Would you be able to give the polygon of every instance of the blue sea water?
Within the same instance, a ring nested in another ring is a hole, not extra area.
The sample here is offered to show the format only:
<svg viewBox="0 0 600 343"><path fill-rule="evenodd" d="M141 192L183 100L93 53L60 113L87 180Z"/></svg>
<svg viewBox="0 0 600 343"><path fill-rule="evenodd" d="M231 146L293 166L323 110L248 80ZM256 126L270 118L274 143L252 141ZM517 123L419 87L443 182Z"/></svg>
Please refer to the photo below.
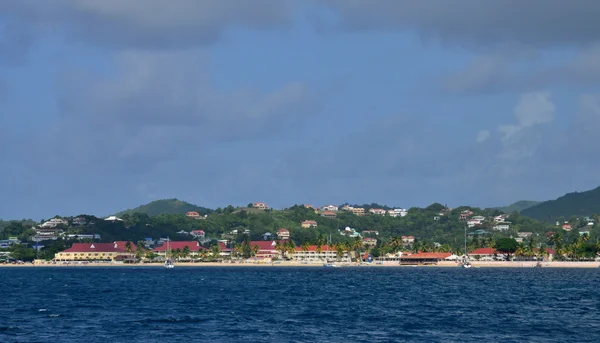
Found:
<svg viewBox="0 0 600 343"><path fill-rule="evenodd" d="M597 290L600 283L599 271L594 269L522 269L396 268L315 268L183 267L172 269L142 267L114 268L59 267L55 268L0 268L0 342L201 342L551 342L600 342L600 297Z"/></svg>

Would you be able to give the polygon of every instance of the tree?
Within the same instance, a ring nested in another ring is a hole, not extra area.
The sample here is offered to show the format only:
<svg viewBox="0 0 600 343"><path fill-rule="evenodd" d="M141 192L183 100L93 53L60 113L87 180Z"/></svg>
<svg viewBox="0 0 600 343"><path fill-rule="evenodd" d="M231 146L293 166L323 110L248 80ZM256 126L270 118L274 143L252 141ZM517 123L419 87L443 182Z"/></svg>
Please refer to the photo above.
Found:
<svg viewBox="0 0 600 343"><path fill-rule="evenodd" d="M132 247L132 243L131 241L127 241L125 245L125 250L127 254L127 259L130 260L132 255L133 248Z"/></svg>
<svg viewBox="0 0 600 343"><path fill-rule="evenodd" d="M190 256L190 249L186 244L183 249L181 253L181 257L185 259Z"/></svg>
<svg viewBox="0 0 600 343"><path fill-rule="evenodd" d="M221 250L218 244L216 244L211 247L211 256L212 258L217 259L219 257L220 257Z"/></svg>
<svg viewBox="0 0 600 343"><path fill-rule="evenodd" d="M496 242L496 248L499 252L506 253L507 255L507 260L511 260L511 254L515 253L519 247L519 246L518 242L514 239L510 238L499 238Z"/></svg>
<svg viewBox="0 0 600 343"><path fill-rule="evenodd" d="M12 247L12 250L10 254L11 257L17 260L28 261L33 261L35 258L35 253L34 249L33 249L21 244L17 244Z"/></svg>

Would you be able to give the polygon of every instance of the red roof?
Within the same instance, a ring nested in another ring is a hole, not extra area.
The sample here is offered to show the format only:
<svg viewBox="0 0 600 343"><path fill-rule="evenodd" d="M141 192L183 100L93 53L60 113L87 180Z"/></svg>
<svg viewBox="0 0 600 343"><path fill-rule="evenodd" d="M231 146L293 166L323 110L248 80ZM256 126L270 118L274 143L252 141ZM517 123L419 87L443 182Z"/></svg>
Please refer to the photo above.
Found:
<svg viewBox="0 0 600 343"><path fill-rule="evenodd" d="M232 250L226 246L223 242L218 242L218 245L221 251L224 252L228 252Z"/></svg>
<svg viewBox="0 0 600 343"><path fill-rule="evenodd" d="M196 234L204 234L206 233L202 230L192 230L191 233Z"/></svg>
<svg viewBox="0 0 600 343"><path fill-rule="evenodd" d="M279 229L277 232L280 233L288 232L290 231L284 228Z"/></svg>
<svg viewBox="0 0 600 343"><path fill-rule="evenodd" d="M330 211L326 211L321 213L322 215L337 216L336 212Z"/></svg>
<svg viewBox="0 0 600 343"><path fill-rule="evenodd" d="M408 256L402 256L402 259L444 259L452 255L451 253L445 253L425 252L419 252L421 253L412 254Z"/></svg>
<svg viewBox="0 0 600 343"><path fill-rule="evenodd" d="M189 216L200 216L200 214L198 212L194 211L190 211L189 213L188 211L186 215Z"/></svg>
<svg viewBox="0 0 600 343"><path fill-rule="evenodd" d="M170 241L169 243L169 247L171 250L175 250L179 249L182 250L187 246L190 251L195 252L196 252L200 250L204 250L204 248L199 245L199 242L195 241ZM167 242L165 242L162 246L158 247L157 247L152 251L159 252L163 252L167 250Z"/></svg>
<svg viewBox="0 0 600 343"><path fill-rule="evenodd" d="M127 242L128 241L116 241L112 243L114 243L118 245L118 247L123 247L121 248L125 249ZM136 246L133 242L129 242L131 243L131 250L134 251L136 250Z"/></svg>
<svg viewBox="0 0 600 343"><path fill-rule="evenodd" d="M252 247L257 246L258 246L260 250L275 250L276 242L274 241L251 241L250 244Z"/></svg>
<svg viewBox="0 0 600 343"><path fill-rule="evenodd" d="M317 223L316 221L312 220L306 220L301 223L303 224L307 224L316 225Z"/></svg>
<svg viewBox="0 0 600 343"><path fill-rule="evenodd" d="M493 248L479 248L468 254L473 255L493 255L497 253L497 251Z"/></svg>
<svg viewBox="0 0 600 343"><path fill-rule="evenodd" d="M114 243L74 243L70 248L63 251L64 252L71 252L75 253L86 252L118 252L125 253L125 245L116 244L121 242L116 242ZM132 242L132 251L134 246Z"/></svg>

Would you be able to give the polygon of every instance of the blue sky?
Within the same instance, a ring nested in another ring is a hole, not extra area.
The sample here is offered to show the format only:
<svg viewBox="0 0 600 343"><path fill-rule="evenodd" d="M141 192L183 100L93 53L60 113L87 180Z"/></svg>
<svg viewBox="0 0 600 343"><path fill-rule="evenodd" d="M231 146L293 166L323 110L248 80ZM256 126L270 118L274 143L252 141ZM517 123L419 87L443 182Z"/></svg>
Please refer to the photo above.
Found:
<svg viewBox="0 0 600 343"><path fill-rule="evenodd" d="M0 160L0 218L46 218L54 215L109 214L153 200L174 197L211 208L263 201L278 209L297 203L381 203L400 207L425 206L437 201L450 205L499 206L523 199L544 200L598 186L598 130L600 126L600 45L598 40L600 3L593 1L532 0L528 1L455 0L450 7L447 1L343 0L253 0L177 0L173 1L59 0L44 2L30 0L0 2Z"/></svg>

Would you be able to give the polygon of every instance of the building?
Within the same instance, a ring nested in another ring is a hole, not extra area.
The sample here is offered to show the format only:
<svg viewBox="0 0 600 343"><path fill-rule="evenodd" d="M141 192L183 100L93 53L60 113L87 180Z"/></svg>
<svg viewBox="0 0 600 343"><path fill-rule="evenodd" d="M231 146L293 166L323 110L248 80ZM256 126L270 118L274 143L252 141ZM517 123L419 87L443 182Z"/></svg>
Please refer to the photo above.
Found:
<svg viewBox="0 0 600 343"><path fill-rule="evenodd" d="M312 220L306 220L302 222L301 223L301 227L304 228L310 228L317 227L318 225L316 221Z"/></svg>
<svg viewBox="0 0 600 343"><path fill-rule="evenodd" d="M491 228L494 230L499 231L508 231L510 228L510 223L503 222L499 222Z"/></svg>
<svg viewBox="0 0 600 343"><path fill-rule="evenodd" d="M371 208L370 210L369 208L369 213L377 215L384 215L386 214L386 210L377 208Z"/></svg>
<svg viewBox="0 0 600 343"><path fill-rule="evenodd" d="M266 210L270 208L263 202L255 202L252 207L258 209L262 210Z"/></svg>
<svg viewBox="0 0 600 343"><path fill-rule="evenodd" d="M388 215L389 215L392 217L403 217L407 215L408 213L407 209L399 208L397 209L391 209L387 211Z"/></svg>
<svg viewBox="0 0 600 343"><path fill-rule="evenodd" d="M571 231L572 229L572 225L570 224L563 224L562 227L563 230L567 231Z"/></svg>
<svg viewBox="0 0 600 343"><path fill-rule="evenodd" d="M473 227L482 225L482 220L474 219L475 218L467 220L467 227L469 228L473 228Z"/></svg>
<svg viewBox="0 0 600 343"><path fill-rule="evenodd" d="M459 216L459 219L462 220L467 220L473 213L472 211L468 210L463 210Z"/></svg>
<svg viewBox="0 0 600 343"><path fill-rule="evenodd" d="M403 254L400 258L400 264L411 264L409 265L418 264L436 264L441 261L447 260L451 260L453 255L450 253L421 252L420 252L419 253L406 255Z"/></svg>
<svg viewBox="0 0 600 343"><path fill-rule="evenodd" d="M278 239L283 240L289 240L290 238L290 234L289 230L288 230L284 228L281 228L277 231L277 235Z"/></svg>
<svg viewBox="0 0 600 343"><path fill-rule="evenodd" d="M316 245L312 245L307 247L307 251L302 247L296 247L294 252L291 257L292 259L302 261L327 261L340 260L349 261L349 255L347 250L340 251L340 255L337 250L332 248L327 245L321 246L319 250Z"/></svg>
<svg viewBox="0 0 600 343"><path fill-rule="evenodd" d="M206 217L201 216L199 212L195 211L191 211L186 213L186 217L193 219L203 219Z"/></svg>
<svg viewBox="0 0 600 343"><path fill-rule="evenodd" d="M195 238L197 238L201 239L205 238L205 231L203 230L193 230L189 233Z"/></svg>
<svg viewBox="0 0 600 343"><path fill-rule="evenodd" d="M487 248L480 248L473 251L468 254L469 258L471 258L477 260L485 260L490 261L495 259L497 254L497 251L493 248L485 247Z"/></svg>
<svg viewBox="0 0 600 343"><path fill-rule="evenodd" d="M408 245L414 243L415 239L415 237L413 236L402 236L401 239L403 244Z"/></svg>
<svg viewBox="0 0 600 343"><path fill-rule="evenodd" d="M123 222L123 219L119 218L115 216L110 216L106 218L103 220L114 222Z"/></svg>
<svg viewBox="0 0 600 343"><path fill-rule="evenodd" d="M70 234L65 237L68 239L76 239L80 240L91 239L91 240L98 239L98 240L102 238L101 237L99 234Z"/></svg>
<svg viewBox="0 0 600 343"><path fill-rule="evenodd" d="M518 237L523 238L528 238L532 236L534 234L531 232L518 232Z"/></svg>
<svg viewBox="0 0 600 343"><path fill-rule="evenodd" d="M363 236L373 235L378 236L379 234L379 232L375 230L366 230L362 231L362 233Z"/></svg>
<svg viewBox="0 0 600 343"><path fill-rule="evenodd" d="M353 238L360 237L362 237L358 231L352 228L348 227L347 226L344 230L340 231L340 234L343 235Z"/></svg>
<svg viewBox="0 0 600 343"><path fill-rule="evenodd" d="M318 213L319 211L319 209L315 207L310 204L304 204L304 207L308 209L311 209L315 212L313 213Z"/></svg>
<svg viewBox="0 0 600 343"><path fill-rule="evenodd" d="M68 226L68 222L66 220L59 218L54 218L47 221L45 222L39 227L44 228L55 228L59 226Z"/></svg>
<svg viewBox="0 0 600 343"><path fill-rule="evenodd" d="M189 251L190 256L188 257L194 258L199 256L200 251L207 249L203 248L198 241L168 241L168 246L166 242L162 245L153 249L153 252L159 255L160 257L165 258L167 249L167 246L172 252L177 250L182 251L187 247Z"/></svg>
<svg viewBox="0 0 600 343"><path fill-rule="evenodd" d="M123 260L132 258L136 248L135 244L132 242L130 243L131 251L127 251L127 242L119 241L111 243L74 243L70 248L55 254L55 261L110 261Z"/></svg>
<svg viewBox="0 0 600 343"><path fill-rule="evenodd" d="M363 246L368 247L372 247L376 246L377 242L377 239L368 237L364 237L366 238L362 238L362 240Z"/></svg>
<svg viewBox="0 0 600 343"><path fill-rule="evenodd" d="M337 213L333 211L325 211L320 214L320 215L325 218L334 219L337 217Z"/></svg>
<svg viewBox="0 0 600 343"><path fill-rule="evenodd" d="M356 208L352 207L348 210L355 215L360 216L364 216L365 214L365 209L363 208Z"/></svg>
<svg viewBox="0 0 600 343"><path fill-rule="evenodd" d="M37 242L49 240L56 240L61 237L64 233L63 234L63 230L56 228L40 228L42 227L35 229L36 234L32 237L32 240Z"/></svg>
<svg viewBox="0 0 600 343"><path fill-rule="evenodd" d="M321 207L322 212L323 211L327 211L336 212L338 211L338 206L332 205L331 204Z"/></svg>

